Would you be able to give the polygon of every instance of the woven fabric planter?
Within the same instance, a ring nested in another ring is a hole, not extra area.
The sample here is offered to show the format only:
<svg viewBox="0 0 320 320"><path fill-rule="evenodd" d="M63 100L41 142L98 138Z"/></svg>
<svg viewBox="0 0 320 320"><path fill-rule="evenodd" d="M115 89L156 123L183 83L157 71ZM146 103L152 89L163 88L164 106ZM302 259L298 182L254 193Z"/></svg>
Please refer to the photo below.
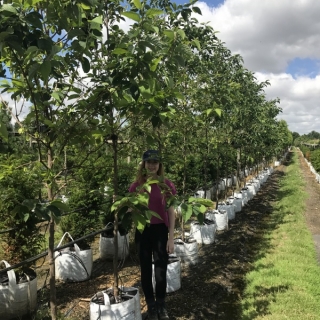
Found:
<svg viewBox="0 0 320 320"><path fill-rule="evenodd" d="M110 299L110 293L112 293L112 289L110 288L106 290L98 292L91 298L90 305L90 320L142 320L141 311L139 289L132 287L121 287L120 289L122 293L121 294L123 302L117 303L112 303L112 295Z"/></svg>
<svg viewBox="0 0 320 320"><path fill-rule="evenodd" d="M114 255L114 238L113 236L109 237L106 237L101 234L100 235L99 250L100 254L100 258L103 260L112 260ZM124 235L120 235L119 230L117 234L118 246L118 259L121 260L125 259L129 254L129 236L128 234Z"/></svg>
<svg viewBox="0 0 320 320"><path fill-rule="evenodd" d="M226 211L228 216L228 220L232 220L235 219L235 209L232 203L229 204L219 205L218 206L218 210L224 210Z"/></svg>
<svg viewBox="0 0 320 320"><path fill-rule="evenodd" d="M191 225L190 232L190 236L196 240L198 244L209 244L214 243L216 230L216 226L214 222L210 224L205 224L201 225L197 222L193 222Z"/></svg>
<svg viewBox="0 0 320 320"><path fill-rule="evenodd" d="M186 265L193 265L197 264L199 259L198 256L198 244L196 240L194 239L188 239L188 242L184 242L180 239L175 239L174 244L175 252L176 256L180 258L182 263Z"/></svg>
<svg viewBox="0 0 320 320"><path fill-rule="evenodd" d="M234 207L235 214L236 213L241 212L242 208L242 199L237 197L229 197L228 199L229 203L231 203Z"/></svg>
<svg viewBox="0 0 320 320"><path fill-rule="evenodd" d="M254 185L252 184L246 184L247 189L248 188L247 192L248 190L250 201L256 194L256 190Z"/></svg>
<svg viewBox="0 0 320 320"><path fill-rule="evenodd" d="M167 284L166 291L167 293L174 292L180 289L181 287L181 260L177 256L171 255L169 257L167 268L166 279L167 277ZM154 263L153 265L153 272L152 276L153 288L154 292L156 283L155 280L154 267Z"/></svg>
<svg viewBox="0 0 320 320"><path fill-rule="evenodd" d="M228 214L226 210L219 210L219 212L214 213L215 221L216 226L218 231L227 230L228 228Z"/></svg>
<svg viewBox="0 0 320 320"><path fill-rule="evenodd" d="M15 271L11 269L12 270L7 271L8 280L0 283L0 320L19 319L25 315L30 314L35 311L37 303L37 279L36 275L34 271L30 269L30 274L25 274L25 280L21 281L17 283L16 275ZM9 269L10 265L7 261L3 260L0 262L6 266L4 267Z"/></svg>
<svg viewBox="0 0 320 320"><path fill-rule="evenodd" d="M55 257L55 262L56 278L65 281L75 281L73 282L83 281L89 279L91 275L93 262L93 258L92 249L81 250L77 244L74 244L74 248L67 248L60 251L54 253ZM66 235L73 241L73 239L70 234L66 232L61 239L57 247L60 247Z"/></svg>

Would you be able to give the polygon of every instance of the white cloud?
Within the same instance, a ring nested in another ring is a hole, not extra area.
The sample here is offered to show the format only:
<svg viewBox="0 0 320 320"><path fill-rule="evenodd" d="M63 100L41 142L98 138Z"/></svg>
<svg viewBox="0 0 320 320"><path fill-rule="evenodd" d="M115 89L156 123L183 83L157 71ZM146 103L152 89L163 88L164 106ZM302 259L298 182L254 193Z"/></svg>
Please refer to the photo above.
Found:
<svg viewBox="0 0 320 320"><path fill-rule="evenodd" d="M266 95L268 99L272 99L279 97L281 101L279 106L282 108L282 112L279 117L279 118L287 121L290 130L298 132L301 134L310 132L313 130L319 132L320 114L320 75L314 78L301 77L295 78L288 74L283 73L275 74L271 73L267 74L261 73L256 73L257 80L262 81L269 79L271 85L265 89Z"/></svg>
<svg viewBox="0 0 320 320"><path fill-rule="evenodd" d="M320 7L320 0L225 0L223 4L216 8L209 7L204 1L196 4L202 11L202 16L196 16L200 22L209 22L215 31L219 31L218 36L234 54L239 53L244 59L245 67L256 73L257 78L263 81L269 79L272 86L265 89L268 98L274 98L279 97L281 101L280 106L283 110L280 118L286 120L290 130L299 132L300 134L307 133L313 130L320 132L320 109L319 105L320 97L320 79L319 74L316 78L300 77L294 78L285 72L289 63L296 58L320 59L320 43L319 39L320 29L320 21L319 17Z"/></svg>

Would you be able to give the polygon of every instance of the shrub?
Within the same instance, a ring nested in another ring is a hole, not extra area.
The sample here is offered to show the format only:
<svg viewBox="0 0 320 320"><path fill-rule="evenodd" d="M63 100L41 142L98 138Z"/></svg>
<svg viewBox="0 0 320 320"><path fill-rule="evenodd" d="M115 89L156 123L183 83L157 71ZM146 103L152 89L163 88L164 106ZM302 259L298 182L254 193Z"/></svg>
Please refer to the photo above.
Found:
<svg viewBox="0 0 320 320"><path fill-rule="evenodd" d="M0 212L1 216L0 229L14 229L1 235L2 248L6 258L12 264L19 262L39 253L43 243L44 237L40 232L38 225L40 221L34 212L26 208L24 212L19 211L15 213L14 208L18 205L29 199L37 199L41 189L41 179L39 171L37 167L24 156L20 159L16 159L12 156L1 155L1 164L2 170L0 178Z"/></svg>

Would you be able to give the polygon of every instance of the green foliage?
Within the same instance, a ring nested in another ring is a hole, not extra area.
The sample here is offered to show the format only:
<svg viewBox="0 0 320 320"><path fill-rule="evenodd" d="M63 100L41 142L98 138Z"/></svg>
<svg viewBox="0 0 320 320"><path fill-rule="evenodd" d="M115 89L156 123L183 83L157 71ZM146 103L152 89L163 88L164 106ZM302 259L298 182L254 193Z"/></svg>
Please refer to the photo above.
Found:
<svg viewBox="0 0 320 320"><path fill-rule="evenodd" d="M316 149L316 150L311 151L310 160L315 170L319 173L320 171L320 149Z"/></svg>
<svg viewBox="0 0 320 320"><path fill-rule="evenodd" d="M300 147L299 147L305 158L310 152L310 148L304 145L300 145Z"/></svg>
<svg viewBox="0 0 320 320"><path fill-rule="evenodd" d="M28 156L23 156L20 160L1 155L0 190L0 212L1 216L0 229L15 229L12 231L1 235L1 242L3 243L6 259L12 264L22 261L38 253L42 245L43 237L37 224L41 221L35 212L31 209L23 204L27 199L37 199L41 188L41 177L37 166L30 164ZM20 210L14 210L17 208L24 208Z"/></svg>
<svg viewBox="0 0 320 320"><path fill-rule="evenodd" d="M204 220L204 215L208 208L213 207L213 202L210 200L198 198L191 197L186 201L182 202L179 208L180 208L182 219L186 222L193 216L197 218L198 221L202 224Z"/></svg>

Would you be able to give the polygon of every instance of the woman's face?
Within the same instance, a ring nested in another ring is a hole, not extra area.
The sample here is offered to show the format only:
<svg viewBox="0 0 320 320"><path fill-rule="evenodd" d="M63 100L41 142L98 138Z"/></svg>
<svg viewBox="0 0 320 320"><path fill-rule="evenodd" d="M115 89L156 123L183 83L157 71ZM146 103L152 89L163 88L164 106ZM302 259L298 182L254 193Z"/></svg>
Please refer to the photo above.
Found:
<svg viewBox="0 0 320 320"><path fill-rule="evenodd" d="M149 160L145 162L145 167L148 172L152 174L156 174L158 172L159 168L160 165L158 161L154 160Z"/></svg>

